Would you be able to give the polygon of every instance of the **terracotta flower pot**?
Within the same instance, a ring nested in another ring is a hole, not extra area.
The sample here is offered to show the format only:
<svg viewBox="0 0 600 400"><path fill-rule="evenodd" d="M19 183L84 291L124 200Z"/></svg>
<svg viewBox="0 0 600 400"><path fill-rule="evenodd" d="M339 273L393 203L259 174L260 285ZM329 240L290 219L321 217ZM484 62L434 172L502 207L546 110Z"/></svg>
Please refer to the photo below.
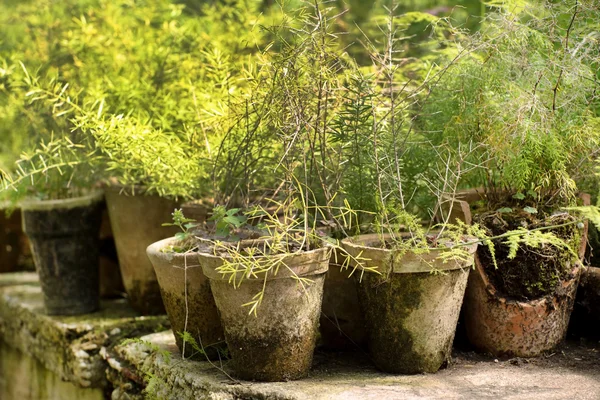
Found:
<svg viewBox="0 0 600 400"><path fill-rule="evenodd" d="M475 256L475 269L471 272L463 306L466 333L469 340L478 350L496 355L507 355L523 357L533 357L553 348L564 339L573 307L581 270L581 263L574 266L567 280L561 283L554 295L530 301L520 301L508 299L499 293L489 280L479 257ZM460 194L460 198L472 201L481 197L482 191L469 191ZM582 241L579 252L581 258L586 251L587 221L583 230ZM465 203L459 208L468 210L460 219L471 224L472 218L464 200L456 200ZM589 195L581 195L584 204L589 204Z"/></svg>
<svg viewBox="0 0 600 400"><path fill-rule="evenodd" d="M270 271L265 285L263 273L255 277L245 278L237 288L230 283L228 277L219 273L216 269L223 264L224 258L199 252L199 258L204 274L208 277L221 320L233 365L234 375L242 379L265 381L282 381L298 379L306 375L311 367L316 340L323 293L323 286L331 252L328 247L296 254L290 254L270 256L281 260L282 265L276 275ZM250 301L263 289L263 284L265 289L264 296L256 316L249 313L249 308L241 306ZM291 270L299 277L310 279L303 287L290 271Z"/></svg>
<svg viewBox="0 0 600 400"><path fill-rule="evenodd" d="M363 315L360 310L358 297L357 284L354 278L349 276L353 269L341 270L343 259L341 255L337 257L332 255L324 284L323 302L320 320L321 343L327 348L335 350L356 350L362 347L366 347L366 333Z"/></svg>
<svg viewBox="0 0 600 400"><path fill-rule="evenodd" d="M122 278L130 303L135 310L146 315L160 314L165 312L156 275L151 263L146 254L146 248L153 243L166 237L174 236L177 231L178 227L162 227L163 223L171 221L173 211L179 204L175 201L155 195L146 195L143 187L135 187L132 194L130 188L124 189L117 185L106 188L106 201L112 229L114 236Z"/></svg>
<svg viewBox="0 0 600 400"><path fill-rule="evenodd" d="M466 247L472 257L468 260L457 260L444 263L438 259L439 251L419 255L409 252L402 255L383 246L390 236L370 235L363 235L356 238L342 240L342 245L349 254L356 258L361 257L366 267L376 267L380 274L365 271L359 286L359 301L366 323L369 351L376 366L384 372L410 374L426 372L435 372L450 359L452 344L469 272L477 244L472 244ZM433 267L442 273L432 273Z"/></svg>
<svg viewBox="0 0 600 400"><path fill-rule="evenodd" d="M224 344L225 340L218 313L208 280L203 273L198 262L198 252L178 253L162 251L169 246L177 242L174 237L156 242L147 248L147 254L154 267L160 288L162 297L178 347L187 357L193 357L200 360L205 360L207 356L212 359L219 359L219 347ZM198 345L204 349L206 355L199 353L188 343L184 345L181 335L184 331L189 332Z"/></svg>

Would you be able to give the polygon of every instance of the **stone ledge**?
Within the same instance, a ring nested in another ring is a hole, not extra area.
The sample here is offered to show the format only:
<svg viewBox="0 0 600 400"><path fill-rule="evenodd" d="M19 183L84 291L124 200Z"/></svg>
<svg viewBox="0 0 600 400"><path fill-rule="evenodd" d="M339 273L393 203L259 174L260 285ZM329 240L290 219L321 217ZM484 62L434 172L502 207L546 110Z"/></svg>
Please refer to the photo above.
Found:
<svg viewBox="0 0 600 400"><path fill-rule="evenodd" d="M113 353L109 357L113 371L109 376L115 387L112 396L113 400L127 399L132 400L142 399L143 379L153 386L148 390L154 398L180 400L202 399L221 400L246 400L255 399L272 400L417 399L478 399L482 398L501 399L597 399L600 392L600 353L593 348L571 344L563 346L560 352L550 357L528 360L519 359L496 360L472 353L456 353L453 364L436 374L405 376L395 376L378 372L365 356L317 352L313 369L306 379L292 382L270 383L237 382L227 378L219 369L207 362L182 360L176 347L172 333L168 331L141 337L142 341L115 347ZM127 370L128 378L117 370ZM223 369L228 372L228 367L224 363Z"/></svg>
<svg viewBox="0 0 600 400"><path fill-rule="evenodd" d="M103 388L107 386L106 371L107 366L100 354L101 348L110 348L128 337L136 337L159 330L163 330L169 326L166 316L150 317L139 317L128 305L125 299L106 301L101 302L101 311L87 315L74 317L48 316L44 314L42 295L35 273L16 273L12 274L0 274L0 338L8 345L38 360L49 370L56 374L64 381L69 381L82 388Z"/></svg>
<svg viewBox="0 0 600 400"><path fill-rule="evenodd" d="M373 399L520 399L598 399L600 385L600 342L590 342L586 345L567 343L552 354L532 360L513 359L497 360L473 353L455 352L453 364L436 374L409 376L395 376L378 372L365 355L333 353L317 350L313 369L307 379L291 382L269 383L240 382L228 378L222 371L229 372L227 361L218 367L208 362L182 360L170 331L146 334L169 328L166 317L137 317L123 299L103 302L101 312L77 317L51 317L43 314L41 293L35 274L0 274L0 339L17 354L24 353L40 361L43 366L64 381L73 382L78 388L95 388L94 396L103 396L103 390L114 400L136 400L150 397L149 393L160 399L262 400ZM142 339L123 343L128 336Z"/></svg>

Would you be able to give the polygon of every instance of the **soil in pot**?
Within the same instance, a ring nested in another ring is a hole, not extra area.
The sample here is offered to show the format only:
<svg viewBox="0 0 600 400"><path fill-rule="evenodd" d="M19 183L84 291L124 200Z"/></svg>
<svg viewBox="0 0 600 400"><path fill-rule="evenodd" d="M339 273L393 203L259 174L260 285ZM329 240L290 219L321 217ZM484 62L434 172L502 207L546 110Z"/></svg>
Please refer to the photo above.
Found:
<svg viewBox="0 0 600 400"><path fill-rule="evenodd" d="M178 227L163 227L162 224L171 220L174 209L178 207L178 203L174 201L154 195L146 195L143 187L136 187L132 190L117 185L106 188L106 201L112 229L117 250L119 265L125 289L130 303L135 310L145 315L161 314L165 312L155 272L146 254L146 248L153 243L167 237L173 236L178 231Z"/></svg>
<svg viewBox="0 0 600 400"><path fill-rule="evenodd" d="M99 309L99 233L101 221L103 196L101 191L86 196L63 200L35 201L26 201L22 205L23 229L29 238L36 268L39 275L44 298L44 305L49 315L73 315L89 313Z"/></svg>
<svg viewBox="0 0 600 400"><path fill-rule="evenodd" d="M500 267L495 271L487 246L481 246L476 257L476 264L469 281L463 309L466 332L470 342L479 350L499 356L505 355L525 357L532 357L554 348L565 336L574 301L581 270L577 257L564 249L559 250L547 245L540 249L521 246L514 260L507 260L508 249L501 243L496 243L496 257ZM552 214L547 210L537 210L537 214L525 211L526 205L511 200L495 204L488 199L488 207L497 210L482 213L474 219L485 225L493 233L501 233L519 226L531 228L573 222L573 218L563 213ZM572 248L582 258L585 250L587 227L586 222L581 229L574 224L565 229L554 230L557 235L570 242ZM589 204L589 196L581 194L582 204ZM470 221L469 214L465 220Z"/></svg>
<svg viewBox="0 0 600 400"><path fill-rule="evenodd" d="M471 257L470 262L458 261L450 261L444 264L437 259L439 252L435 250L429 253L419 255L409 252L403 255L386 248L387 241L382 243L381 237L377 235L364 235L353 239L345 239L342 243L347 252L354 257L363 257L365 267L376 267L381 274L365 272L359 285L359 301L365 320L367 331L369 352L377 367L385 372L411 374L426 372L435 372L450 359L452 344L473 255L477 246L473 244L466 247ZM436 273L432 273L432 268L439 268Z"/></svg>
<svg viewBox="0 0 600 400"><path fill-rule="evenodd" d="M489 249L485 246L479 247L478 254L491 283L502 295L508 298L523 301L534 299L553 294L563 281L570 280L573 267L573 255L566 249L545 245L537 249L522 245L516 253L516 257L508 259L509 247L503 243L504 239L494 240L496 267ZM486 228L489 236L496 236L521 227L532 229L548 226L559 225L575 221L575 217L566 213L554 214L540 210L536 213L527 212L514 205L509 208L515 211L509 212L488 211L474 216L474 222L479 224ZM581 229L574 225L553 229L552 233L568 243L575 252L579 249L582 235Z"/></svg>
<svg viewBox="0 0 600 400"><path fill-rule="evenodd" d="M203 273L198 262L197 251L192 249L184 253L175 253L170 250L170 246L177 243L177 239L169 238L150 245L147 250L147 254L155 269L163 300L168 315L178 348L188 357L200 360L212 359L217 360L224 358L225 339L219 316L208 280ZM188 332L193 338L196 344L204 352L200 352L190 343L183 343L182 332Z"/></svg>
<svg viewBox="0 0 600 400"><path fill-rule="evenodd" d="M275 276L272 271L268 273L266 283L264 274L260 274L257 278L244 279L237 289L228 281L229 277L221 274L216 269L224 264L223 257L200 252L199 259L205 274L209 277L211 287L220 316L231 358L234 375L241 379L264 381L284 381L302 378L307 374L311 366L318 330L318 325L323 293L323 285L328 267L330 252L329 247L292 254L274 255L269 257L278 258L282 265ZM251 301L264 287L264 295L256 315L249 314L249 308L242 305ZM296 277L307 278L303 288Z"/></svg>

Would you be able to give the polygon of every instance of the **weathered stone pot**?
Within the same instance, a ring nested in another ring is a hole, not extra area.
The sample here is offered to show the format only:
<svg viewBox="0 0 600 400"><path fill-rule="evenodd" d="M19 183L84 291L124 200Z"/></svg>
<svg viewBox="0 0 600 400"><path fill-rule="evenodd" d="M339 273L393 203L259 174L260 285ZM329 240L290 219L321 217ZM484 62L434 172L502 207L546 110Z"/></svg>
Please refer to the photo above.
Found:
<svg viewBox="0 0 600 400"><path fill-rule="evenodd" d="M101 221L103 192L95 192L89 195L70 199L41 201L33 200L21 203L24 232L28 235L36 268L39 275L44 298L44 305L49 315L73 315L89 313L99 309L99 233Z"/></svg>
<svg viewBox="0 0 600 400"><path fill-rule="evenodd" d="M445 264L437 258L441 252L434 250L429 253L419 255L409 252L401 256L395 251L384 248L384 243L389 240L389 236L368 235L342 240L342 247L354 258L362 257L362 266L370 268L376 267L380 274L365 270L358 288L360 305L365 318L369 351L376 366L384 372L410 374L429 372L435 372L446 362L450 360L452 344L468 277L468 269L472 266L473 256L467 261L449 261ZM472 256L476 250L477 244L473 243L465 247ZM432 273L433 268L442 273ZM360 277L362 271L357 271L356 275Z"/></svg>
<svg viewBox="0 0 600 400"><path fill-rule="evenodd" d="M118 262L118 258L116 248L107 210L105 207L102 214L102 221L100 231L100 294L101 298L116 298L123 297L125 291Z"/></svg>
<svg viewBox="0 0 600 400"><path fill-rule="evenodd" d="M193 201L189 201L181 205L182 212L183 212L186 218L195 220L197 223L201 223L207 220L210 211L210 207L206 205L204 201L200 200L195 200Z"/></svg>
<svg viewBox="0 0 600 400"><path fill-rule="evenodd" d="M311 366L316 341L323 294L323 286L331 252L328 247L296 254L277 255L268 257L272 260L278 259L281 263L277 275L269 272L266 283L264 274L247 278L236 288L229 281L229 276L223 276L216 269L223 264L224 258L200 252L199 259L204 273L209 279L214 298L221 317L221 321L232 360L234 375L242 379L264 381L284 381L302 378L307 374ZM249 314L249 308L242 305L251 301L263 288L263 284L265 290L263 299L256 316ZM291 269L297 276L313 281L302 286L289 270Z"/></svg>
<svg viewBox="0 0 600 400"><path fill-rule="evenodd" d="M581 272L581 264L575 265L568 280L562 282L554 295L526 302L509 299L501 295L491 283L477 254L475 260L475 269L471 272L463 306L463 313L466 333L470 343L480 351L498 355L506 355L524 357L532 357L552 349L565 338ZM460 219L470 224L472 219L465 200L472 201L482 198L484 192L468 191L459 195L459 202L466 203L459 207L468 211ZM585 252L587 229L587 221L583 230L582 242L579 253L582 258ZM581 194L584 204L589 205L589 195Z"/></svg>
<svg viewBox="0 0 600 400"><path fill-rule="evenodd" d="M20 270L21 257L25 254L25 248L30 246L22 229L22 223L21 210L17 208L7 215L6 210L11 207L7 202L0 205L0 273L7 272L15 272Z"/></svg>
<svg viewBox="0 0 600 400"><path fill-rule="evenodd" d="M137 311L146 315L160 314L165 312L156 276L151 263L146 254L146 248L151 244L166 237L173 236L177 231L178 227L163 227L162 223L171 222L173 210L178 207L178 202L155 195L146 195L143 187L125 188L116 185L106 188L106 201L111 225L115 241L123 283L131 305Z"/></svg>
<svg viewBox="0 0 600 400"><path fill-rule="evenodd" d="M342 269L343 257L339 251L334 250L330 260L329 269L325 278L322 309L320 320L321 343L327 348L334 350L357 350L366 346L366 334L363 315L359 306L356 279L348 276L353 272L350 268Z"/></svg>
<svg viewBox="0 0 600 400"><path fill-rule="evenodd" d="M165 252L164 249L178 241L174 238L162 240L151 245L147 249L147 253L156 273L163 301L178 348L188 357L204 360L206 356L212 359L219 359L218 351L220 347L225 345L225 340L218 313L208 280L203 273L198 262L198 253L194 251L183 253ZM198 345L205 350L206 355L199 353L188 343L184 344L181 335L184 331L190 333Z"/></svg>

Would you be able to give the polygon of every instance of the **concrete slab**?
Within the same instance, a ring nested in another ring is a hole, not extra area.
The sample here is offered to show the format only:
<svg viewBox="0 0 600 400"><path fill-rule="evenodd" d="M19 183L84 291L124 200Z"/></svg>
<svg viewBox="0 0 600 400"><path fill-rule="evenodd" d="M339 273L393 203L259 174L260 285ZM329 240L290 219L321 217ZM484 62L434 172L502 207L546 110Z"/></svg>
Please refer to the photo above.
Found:
<svg viewBox="0 0 600 400"><path fill-rule="evenodd" d="M91 314L71 317L47 316L44 311L42 294L35 274L26 273L0 274L0 339L8 346L38 360L44 367L64 381L69 381L82 388L102 388L107 386L106 373L106 364L99 353L102 348L110 348L119 343L125 338L136 337L168 328L169 324L166 316L150 317L141 317L130 308L125 299L106 301L102 302L100 311Z"/></svg>
<svg viewBox="0 0 600 400"><path fill-rule="evenodd" d="M531 360L517 359L498 360L473 353L455 352L455 358L451 365L435 374L407 376L396 376L378 372L364 354L329 353L317 351L313 369L309 377L300 381L276 383L251 383L231 379L225 374L230 372L227 362L220 364L182 360L176 347L172 333L168 331L141 337L142 341L116 347L116 357L140 378L150 383L149 395L161 399L247 399L298 400L325 399L336 400L365 399L511 399L536 400L581 399L600 400L600 347L565 344L555 353ZM113 399L144 398L138 384L136 398L121 392L113 392Z"/></svg>

